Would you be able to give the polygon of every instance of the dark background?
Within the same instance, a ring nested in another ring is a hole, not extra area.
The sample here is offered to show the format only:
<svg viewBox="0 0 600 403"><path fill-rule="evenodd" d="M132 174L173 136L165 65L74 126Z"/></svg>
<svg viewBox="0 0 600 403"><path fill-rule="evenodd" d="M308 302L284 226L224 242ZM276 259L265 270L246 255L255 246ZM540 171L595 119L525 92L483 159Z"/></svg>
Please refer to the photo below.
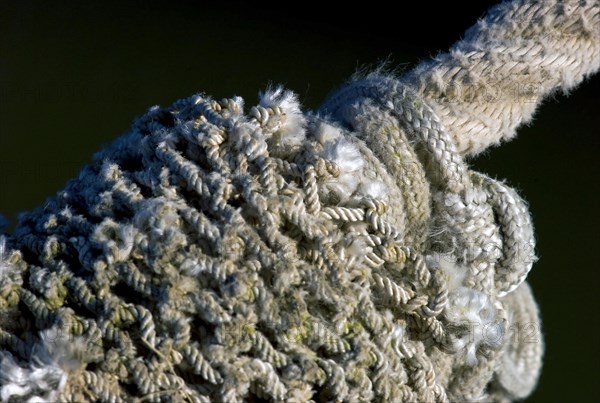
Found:
<svg viewBox="0 0 600 403"><path fill-rule="evenodd" d="M203 91L218 98L240 95L252 106L258 92L270 83L282 83L297 92L306 107L316 108L329 91L343 83L356 69L386 61L402 71L450 46L494 1L453 2L443 5L413 1L412 11L394 12L375 2L363 2L362 6L329 13L302 2L279 5L194 2L190 1L103 1L100 5L75 1L11 1L0 1L0 210L14 225L16 214L41 204L75 174L99 147L126 131L133 117L155 104L167 105L179 98ZM537 390L528 401L533 402L598 400L597 378L600 371L598 324L599 246L598 225L600 126L600 77L595 77L567 97L559 95L543 104L532 126L521 128L519 138L470 162L476 169L509 181L529 202L537 232L539 260L529 278L541 310L546 349L544 370Z"/></svg>

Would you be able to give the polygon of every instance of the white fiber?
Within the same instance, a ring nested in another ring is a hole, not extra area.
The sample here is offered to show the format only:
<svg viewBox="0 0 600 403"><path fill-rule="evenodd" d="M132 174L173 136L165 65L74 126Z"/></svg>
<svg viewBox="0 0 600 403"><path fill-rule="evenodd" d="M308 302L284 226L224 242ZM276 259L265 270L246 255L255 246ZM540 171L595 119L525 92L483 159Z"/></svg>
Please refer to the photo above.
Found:
<svg viewBox="0 0 600 403"><path fill-rule="evenodd" d="M294 92L284 89L281 85L276 88L268 90L261 94L260 99L260 106L280 111L283 116L283 122L278 130L280 145L290 147L299 146L305 138L305 133L306 119L301 110L300 103L297 96Z"/></svg>
<svg viewBox="0 0 600 403"><path fill-rule="evenodd" d="M21 366L9 352L0 351L0 398L1 402L17 401L54 402L58 392L64 388L68 377L67 371L81 366L81 358L85 349L84 343L71 340L62 340L49 337L47 332L42 332L40 342L33 347L33 355L27 364Z"/></svg>
<svg viewBox="0 0 600 403"><path fill-rule="evenodd" d="M321 122L314 131L314 135L317 141L322 145L326 145L332 143L342 137L342 133L340 129L330 124L323 122Z"/></svg>
<svg viewBox="0 0 600 403"><path fill-rule="evenodd" d="M11 264L8 261L6 239L4 235L0 235L0 285L8 283L11 279L12 275L16 273L16 268Z"/></svg>
<svg viewBox="0 0 600 403"><path fill-rule="evenodd" d="M327 144L324 151L324 158L333 162L338 166L343 173L350 173L358 171L362 169L364 165L364 161L358 148L352 143L342 138L340 138L332 144Z"/></svg>

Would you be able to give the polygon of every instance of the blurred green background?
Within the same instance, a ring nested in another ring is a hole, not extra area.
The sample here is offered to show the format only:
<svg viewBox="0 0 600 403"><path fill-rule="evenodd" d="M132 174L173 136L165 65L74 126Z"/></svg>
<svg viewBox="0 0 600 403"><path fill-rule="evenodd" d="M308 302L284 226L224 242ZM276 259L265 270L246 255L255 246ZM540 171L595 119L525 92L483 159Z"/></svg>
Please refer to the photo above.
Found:
<svg viewBox="0 0 600 403"><path fill-rule="evenodd" d="M315 109L329 92L344 82L356 69L386 61L402 71L450 46L494 1L453 2L434 6L429 2L414 2L412 12L395 13L374 2L329 13L306 3L278 5L179 1L103 1L100 5L81 1L4 1L0 2L0 212L14 223L17 212L34 208L63 186L100 147L126 131L133 117L155 104L165 105L196 92L205 92L219 98L240 94L252 105L258 92L270 83L282 83L297 92L306 107ZM506 179L528 200L536 224L539 260L529 278L542 312L544 337L546 346L545 363L539 387L529 402L600 401L596 383L600 368L599 341L599 227L600 77L595 77L568 97L560 95L544 103L531 127L523 127L517 139L470 162L474 167L493 176Z"/></svg>

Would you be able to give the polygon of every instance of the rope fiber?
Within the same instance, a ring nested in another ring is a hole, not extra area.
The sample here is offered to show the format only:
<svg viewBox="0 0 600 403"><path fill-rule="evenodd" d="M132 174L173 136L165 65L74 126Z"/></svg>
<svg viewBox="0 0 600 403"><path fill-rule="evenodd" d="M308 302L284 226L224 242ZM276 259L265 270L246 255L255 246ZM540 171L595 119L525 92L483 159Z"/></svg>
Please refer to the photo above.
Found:
<svg viewBox="0 0 600 403"><path fill-rule="evenodd" d="M14 233L0 236L0 401L31 401L173 402L312 401L509 401L526 397L534 389L541 368L543 345L536 303L525 280L536 258L533 227L526 203L505 183L469 169L465 158L513 136L517 126L529 120L538 102L556 89L568 90L599 68L599 2L515 1L494 7L447 53L425 62L399 79L379 72L355 78L336 92L315 112L303 112L295 94L280 87L265 91L258 105L248 108L240 97L217 101L202 93L180 100L168 107L154 107L135 121L130 132L96 154L93 162L44 205L21 216ZM516 85L535 89L526 101L511 89ZM481 87L496 98L465 94Z"/></svg>

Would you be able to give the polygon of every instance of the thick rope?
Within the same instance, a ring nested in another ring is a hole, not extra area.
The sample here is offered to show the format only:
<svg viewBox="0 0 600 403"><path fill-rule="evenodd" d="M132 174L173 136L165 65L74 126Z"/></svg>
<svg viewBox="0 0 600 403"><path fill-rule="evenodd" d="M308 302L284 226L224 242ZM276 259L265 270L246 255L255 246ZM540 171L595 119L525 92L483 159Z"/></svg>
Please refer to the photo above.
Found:
<svg viewBox="0 0 600 403"><path fill-rule="evenodd" d="M596 0L517 0L504 2L489 10L486 16L477 22L449 51L419 65L402 79L430 105L452 137L461 155L474 155L499 142L513 138L518 126L529 122L541 101L556 91L568 92L600 68L600 3Z"/></svg>
<svg viewBox="0 0 600 403"><path fill-rule="evenodd" d="M542 344L518 337L524 324L539 332L538 312L525 279L535 259L533 229L526 205L508 185L471 170L462 158L511 135L516 125L528 119L532 106L507 98L505 103L484 106L475 99L469 113L464 99L450 105L445 97L450 84L464 85L493 76L520 82L528 70L535 85L538 70L552 78L539 97L556 87L569 88L596 68L598 55L589 26L598 18L598 4L515 2L496 7L448 55L423 65L401 80L376 74L353 81L330 97L317 114L303 114L295 95L282 89L268 90L247 113L240 97L216 101L202 94L183 99L166 108L153 107L133 124L131 132L97 154L93 163L44 206L22 216L14 233L0 240L0 401L223 401L392 401L507 400L526 397L535 387L541 364ZM571 56L552 57L535 47L540 43ZM571 33L572 49L562 49L563 32ZM540 40L539 21L551 35Z"/></svg>

